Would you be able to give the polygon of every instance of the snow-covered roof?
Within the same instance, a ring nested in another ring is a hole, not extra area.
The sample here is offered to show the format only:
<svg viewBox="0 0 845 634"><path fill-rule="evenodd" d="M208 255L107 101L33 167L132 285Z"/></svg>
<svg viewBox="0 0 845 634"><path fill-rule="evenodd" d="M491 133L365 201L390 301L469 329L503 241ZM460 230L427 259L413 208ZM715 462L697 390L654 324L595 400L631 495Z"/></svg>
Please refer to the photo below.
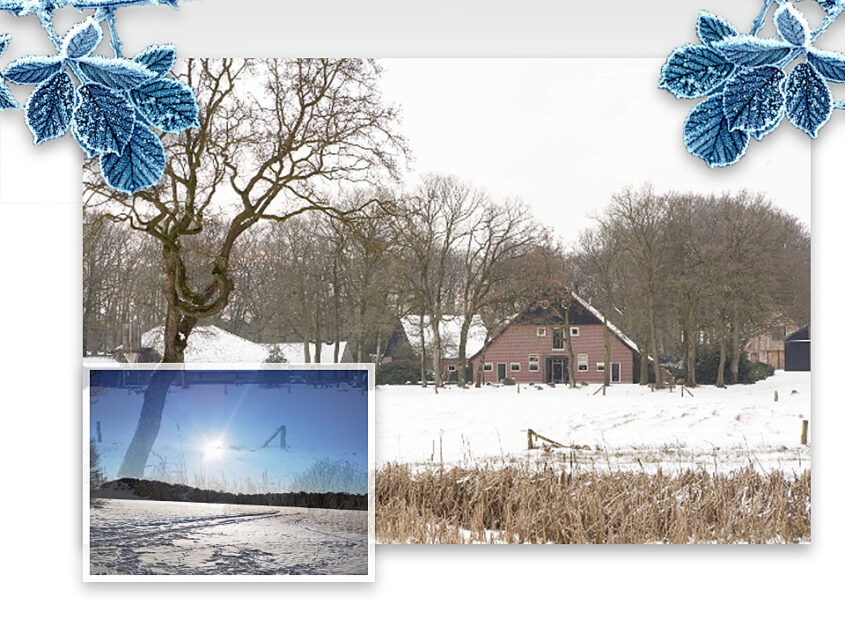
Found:
<svg viewBox="0 0 845 634"><path fill-rule="evenodd" d="M267 344L260 344L265 350L264 359L270 354L270 349L274 346L278 347L285 359L287 363L305 363L304 343L300 342L287 342L289 343ZM334 363L334 353L335 343L321 343L321 364ZM309 343L309 347L311 363L315 363L316 351L316 343ZM338 359L342 359L347 345L347 341L340 341L340 347Z"/></svg>
<svg viewBox="0 0 845 634"><path fill-rule="evenodd" d="M457 358L459 346L461 328L465 319L460 315L444 315L439 328L441 338L443 358ZM479 315L473 315L470 324L467 336L466 349L466 358L469 359L483 348L487 335L487 329ZM420 350L420 316L409 316L401 319L401 324L412 347L417 354ZM429 317L425 316L423 319L424 337L426 348L432 345L434 336Z"/></svg>
<svg viewBox="0 0 845 634"><path fill-rule="evenodd" d="M271 344L256 343L227 331L217 326L197 326L190 334L185 352L185 363L218 362L237 362L260 363L265 361L272 346L277 344L288 363L305 363L304 346L302 342ZM159 326L142 334L141 346L155 349L162 356L164 352L164 326ZM334 344L321 343L321 363L332 363ZM310 344L312 364L315 357L315 343ZM341 357L345 349L346 341L341 343Z"/></svg>
<svg viewBox="0 0 845 634"><path fill-rule="evenodd" d="M612 332L627 345L634 350L638 350L638 346L617 327L615 326L608 320L607 325L608 329ZM605 318L603 314L601 313L588 302L573 292L572 297L586 308L592 314L603 323Z"/></svg>

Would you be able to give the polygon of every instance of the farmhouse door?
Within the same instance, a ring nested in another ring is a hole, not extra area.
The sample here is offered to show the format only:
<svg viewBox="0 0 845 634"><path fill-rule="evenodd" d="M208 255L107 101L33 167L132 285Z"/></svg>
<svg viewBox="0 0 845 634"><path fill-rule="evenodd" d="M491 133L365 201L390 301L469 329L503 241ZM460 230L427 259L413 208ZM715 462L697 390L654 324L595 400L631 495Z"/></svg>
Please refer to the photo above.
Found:
<svg viewBox="0 0 845 634"><path fill-rule="evenodd" d="M568 371L565 357L561 358L553 358L548 360L548 382L555 384L568 382Z"/></svg>
<svg viewBox="0 0 845 634"><path fill-rule="evenodd" d="M611 365L611 382L616 383L621 382L621 364L617 362L613 362Z"/></svg>
<svg viewBox="0 0 845 634"><path fill-rule="evenodd" d="M506 363L497 363L497 380L500 382L504 380L506 376Z"/></svg>

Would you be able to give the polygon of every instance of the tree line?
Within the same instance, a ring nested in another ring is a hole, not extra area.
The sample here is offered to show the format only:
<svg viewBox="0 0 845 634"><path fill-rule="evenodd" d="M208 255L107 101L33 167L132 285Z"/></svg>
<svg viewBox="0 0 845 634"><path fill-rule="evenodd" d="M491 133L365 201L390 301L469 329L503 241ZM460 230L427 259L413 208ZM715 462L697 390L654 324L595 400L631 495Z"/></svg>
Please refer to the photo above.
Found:
<svg viewBox="0 0 845 634"><path fill-rule="evenodd" d="M351 215L307 214L248 232L233 252L230 266L235 283L228 304L209 321L239 335L261 342L333 342L332 359L321 358L321 347L304 346L305 362L340 361L340 341L347 341L356 362L380 361L400 318L411 316L429 326L427 337L408 331L421 355L419 381L442 383L443 319L460 316L457 381L462 385L474 379L466 374L467 333L474 315L480 315L491 334L538 298L555 296L565 308L567 293L576 289L638 345L641 362L640 381L661 381L663 373L647 367L649 356L684 376L688 384L696 385L697 352L702 345L713 346L719 353L718 383L737 382L742 348L751 337L784 324L803 324L809 320L809 234L801 222L775 208L764 196L745 192L717 195L679 193L657 194L648 186L616 192L595 219L595 225L567 248L536 220L520 199L500 199L454 176L428 174L411 190L354 192L351 199L334 203L338 209L360 209L363 198L381 201ZM120 345L130 318L144 328L160 325L165 304L157 280L156 245L124 225L109 223L92 229L86 246L84 319L88 352ZM186 262L203 260L203 241L197 240L186 249ZM206 230L211 241L217 230L213 223Z"/></svg>
<svg viewBox="0 0 845 634"><path fill-rule="evenodd" d="M741 341L783 315L803 322L808 304L809 237L805 229L762 198L747 194L706 197L681 194L658 195L647 187L615 194L593 230L565 250L550 230L536 223L524 201L492 197L483 188L449 175L427 174L418 183L401 185L402 168L410 150L400 132L399 110L381 96L379 63L364 59L187 60L178 76L194 90L200 107L199 125L178 135L163 135L169 159L162 182L131 197L106 187L93 160L84 171L84 353L104 353L125 342L128 323L136 332L164 324L164 362L182 362L192 332L199 323L215 323L254 340L350 341L355 361L379 360L399 317L411 314L430 322L434 338L420 347L420 381L427 382L426 359L431 360L434 385L441 383L441 325L447 315L463 315L458 380L464 385L467 329L472 315L480 314L492 333L543 294L557 298L563 308L576 284L657 362L680 351L694 369L697 344L703 338L717 342L732 373ZM137 431L120 474L139 475L156 435L170 375L164 372L150 381Z"/></svg>

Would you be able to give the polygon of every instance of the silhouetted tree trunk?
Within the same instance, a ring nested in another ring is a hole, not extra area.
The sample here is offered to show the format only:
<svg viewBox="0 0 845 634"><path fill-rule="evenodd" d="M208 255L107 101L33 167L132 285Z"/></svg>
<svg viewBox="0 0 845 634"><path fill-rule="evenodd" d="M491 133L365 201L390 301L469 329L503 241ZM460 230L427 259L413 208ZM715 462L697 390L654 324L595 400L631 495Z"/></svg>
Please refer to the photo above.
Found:
<svg viewBox="0 0 845 634"><path fill-rule="evenodd" d="M168 390L175 377L176 372L172 370L156 370L152 375L148 386L146 390L137 428L128 448L118 473L119 478L128 477L143 478L147 459L157 437Z"/></svg>

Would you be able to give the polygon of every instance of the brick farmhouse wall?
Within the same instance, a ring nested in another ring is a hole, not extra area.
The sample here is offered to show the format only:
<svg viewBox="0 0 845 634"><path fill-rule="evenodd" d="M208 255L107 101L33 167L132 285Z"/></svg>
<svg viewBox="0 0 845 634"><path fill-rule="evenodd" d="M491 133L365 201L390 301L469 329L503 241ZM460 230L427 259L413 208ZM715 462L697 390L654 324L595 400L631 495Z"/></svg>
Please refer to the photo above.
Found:
<svg viewBox="0 0 845 634"><path fill-rule="evenodd" d="M484 355L484 362L493 366L483 374L485 382L497 382L497 364L506 363L505 376L521 383L534 382L548 382L546 358L560 358L568 354L567 350L553 349L553 330L561 325L514 324L501 333L499 337L490 343ZM604 380L604 371L597 368L597 363L603 363L605 357L604 326L600 324L583 324L575 326L579 333L571 337L575 382L599 383ZM620 363L620 382L633 383L635 357L634 352L611 332L610 336L611 363ZM577 354L587 354L587 370L578 371ZM539 355L539 365L536 371L529 370L529 355ZM472 372L476 373L480 357L474 357ZM538 336L538 329L545 329L545 336ZM514 363L519 363L519 370L511 369Z"/></svg>

